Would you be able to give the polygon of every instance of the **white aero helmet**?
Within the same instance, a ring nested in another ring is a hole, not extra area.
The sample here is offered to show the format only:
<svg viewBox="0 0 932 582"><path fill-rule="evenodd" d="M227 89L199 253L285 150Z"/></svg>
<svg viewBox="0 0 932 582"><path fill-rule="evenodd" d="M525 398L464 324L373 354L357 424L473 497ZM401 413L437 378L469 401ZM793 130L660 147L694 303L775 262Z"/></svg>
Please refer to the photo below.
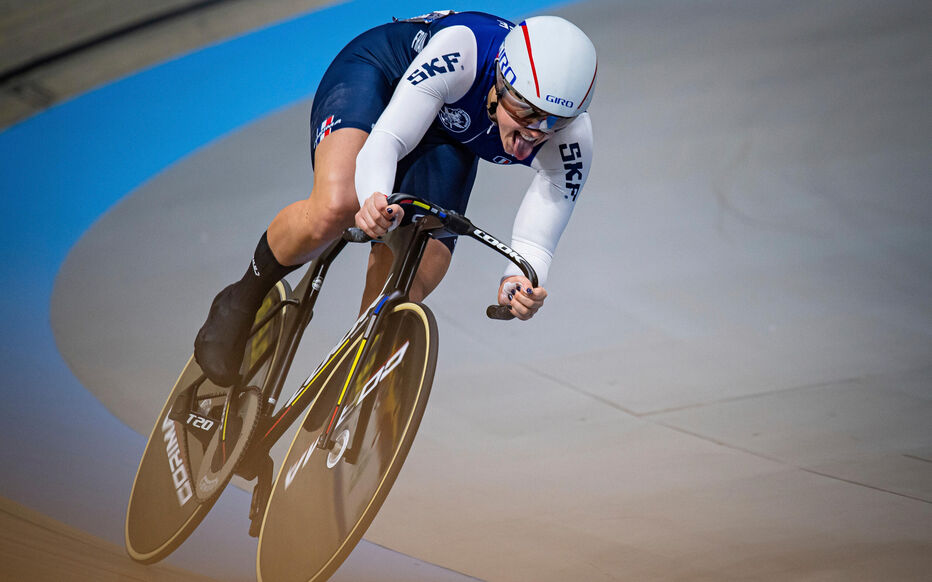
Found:
<svg viewBox="0 0 932 582"><path fill-rule="evenodd" d="M523 21L506 35L498 53L497 88L500 102L513 116L530 121L544 131L552 131L565 125L587 109L592 99L597 70L597 57L595 48L585 33L565 19L553 16L536 16Z"/></svg>

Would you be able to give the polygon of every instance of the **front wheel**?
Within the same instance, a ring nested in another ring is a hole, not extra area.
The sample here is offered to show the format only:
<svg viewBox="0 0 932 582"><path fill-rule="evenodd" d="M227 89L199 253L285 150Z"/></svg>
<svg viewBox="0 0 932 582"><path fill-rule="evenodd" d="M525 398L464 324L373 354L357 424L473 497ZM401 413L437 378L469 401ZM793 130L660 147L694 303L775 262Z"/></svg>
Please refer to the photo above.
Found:
<svg viewBox="0 0 932 582"><path fill-rule="evenodd" d="M333 356L334 366L323 368L320 375L312 380L307 389L317 389L317 394L282 463L270 497L260 533L257 561L258 580L273 582L316 582L326 580L342 563L362 537L389 492L408 453L427 402L436 363L437 329L433 315L424 305L403 302L387 313L371 336L368 354L360 363L355 382L346 385L347 377L361 348L362 333L348 339ZM328 450L317 448L318 439L330 423L339 397L346 389L346 406L332 430L333 447Z"/></svg>

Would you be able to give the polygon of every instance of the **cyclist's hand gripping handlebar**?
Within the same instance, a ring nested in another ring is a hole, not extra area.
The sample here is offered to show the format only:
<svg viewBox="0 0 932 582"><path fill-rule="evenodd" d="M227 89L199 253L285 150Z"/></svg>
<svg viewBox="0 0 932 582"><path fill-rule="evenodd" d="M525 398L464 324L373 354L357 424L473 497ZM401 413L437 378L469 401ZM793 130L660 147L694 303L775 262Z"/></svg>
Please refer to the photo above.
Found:
<svg viewBox="0 0 932 582"><path fill-rule="evenodd" d="M479 235L472 235L476 238L494 249L517 265L524 275L531 283L531 288L537 288L539 285L537 274L529 262L518 253L479 229L474 229ZM509 305L494 304L487 307L486 314L490 319L505 320L510 320L516 318Z"/></svg>
<svg viewBox="0 0 932 582"><path fill-rule="evenodd" d="M369 242L375 239L366 234L362 229L354 226L346 229L343 233L342 238L348 242L361 243ZM387 197L387 205L398 204L404 206L406 215L408 213L407 209L416 201L424 202L425 206L429 204L420 199L406 194L396 193ZM413 221L411 215L402 220L406 225Z"/></svg>
<svg viewBox="0 0 932 582"><path fill-rule="evenodd" d="M464 216L455 212L445 210L424 200L406 194L396 193L388 197L388 204L401 204L405 211L404 223L414 220L420 215L437 217L442 221L442 227L437 229L453 235L463 235L471 237L506 257L516 265L531 283L532 288L538 287L539 283L537 275L530 263L518 253L494 237L474 225ZM489 318L501 320L509 320L515 317L509 306L496 304L488 306L486 313ZM343 238L350 242L366 242L372 239L359 228L353 227L344 232Z"/></svg>

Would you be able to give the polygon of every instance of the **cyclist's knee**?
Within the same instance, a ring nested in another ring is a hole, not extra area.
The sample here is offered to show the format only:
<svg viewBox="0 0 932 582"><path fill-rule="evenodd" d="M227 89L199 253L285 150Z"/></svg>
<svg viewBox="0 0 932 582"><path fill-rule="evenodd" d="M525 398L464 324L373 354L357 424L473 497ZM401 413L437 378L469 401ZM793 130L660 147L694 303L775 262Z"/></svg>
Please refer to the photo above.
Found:
<svg viewBox="0 0 932 582"><path fill-rule="evenodd" d="M368 134L355 128L345 128L336 131L320 144L317 150L313 189L308 201L309 205L305 221L308 231L308 236L320 240L329 240L337 237L346 228L353 226L355 215L359 208L355 185L355 159Z"/></svg>
<svg viewBox="0 0 932 582"><path fill-rule="evenodd" d="M354 217L359 208L355 193L355 188L351 185L324 182L323 184L315 184L315 189L305 209L304 216L305 237L318 240L330 240L336 238L345 229L354 225Z"/></svg>

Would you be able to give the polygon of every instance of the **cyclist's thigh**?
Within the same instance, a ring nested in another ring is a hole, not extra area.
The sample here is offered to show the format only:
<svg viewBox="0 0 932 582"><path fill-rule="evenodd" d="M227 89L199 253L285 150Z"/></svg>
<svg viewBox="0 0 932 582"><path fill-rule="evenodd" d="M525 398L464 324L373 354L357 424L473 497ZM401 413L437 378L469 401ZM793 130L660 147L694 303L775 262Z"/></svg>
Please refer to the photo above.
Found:
<svg viewBox="0 0 932 582"><path fill-rule="evenodd" d="M320 211L326 210L334 213L347 215L345 219L350 219L358 208L358 204L355 187L355 160L369 134L357 128L344 128L332 133L317 149L312 191L309 198L312 207Z"/></svg>
<svg viewBox="0 0 932 582"><path fill-rule="evenodd" d="M311 161L314 168L314 183L310 199L313 205L342 216L347 222L358 207L355 189L355 160L371 129L391 98L392 88L383 71L374 64L353 58L352 43L330 66L321 81L311 109Z"/></svg>
<svg viewBox="0 0 932 582"><path fill-rule="evenodd" d="M395 86L416 54L413 41L423 35L428 25L415 23L393 22L366 31L347 44L334 59L325 72L315 93L310 119L311 163L316 166L317 148L331 135L343 128L356 128L368 133L391 99Z"/></svg>
<svg viewBox="0 0 932 582"><path fill-rule="evenodd" d="M292 203L280 211L268 227L268 242L278 260L285 264L299 264L309 261L327 243L338 237L343 230L353 225L355 212L359 209L354 182L355 159L368 134L356 128L345 128L332 133L318 149L318 165L309 197Z"/></svg>
<svg viewBox="0 0 932 582"><path fill-rule="evenodd" d="M311 162L316 172L320 147L330 140L330 136L338 134L343 128L355 128L368 134L390 100L394 89L384 70L375 64L354 57L351 48L355 45L355 41L331 63L320 82L312 105L310 118ZM359 46L361 51L366 46Z"/></svg>

